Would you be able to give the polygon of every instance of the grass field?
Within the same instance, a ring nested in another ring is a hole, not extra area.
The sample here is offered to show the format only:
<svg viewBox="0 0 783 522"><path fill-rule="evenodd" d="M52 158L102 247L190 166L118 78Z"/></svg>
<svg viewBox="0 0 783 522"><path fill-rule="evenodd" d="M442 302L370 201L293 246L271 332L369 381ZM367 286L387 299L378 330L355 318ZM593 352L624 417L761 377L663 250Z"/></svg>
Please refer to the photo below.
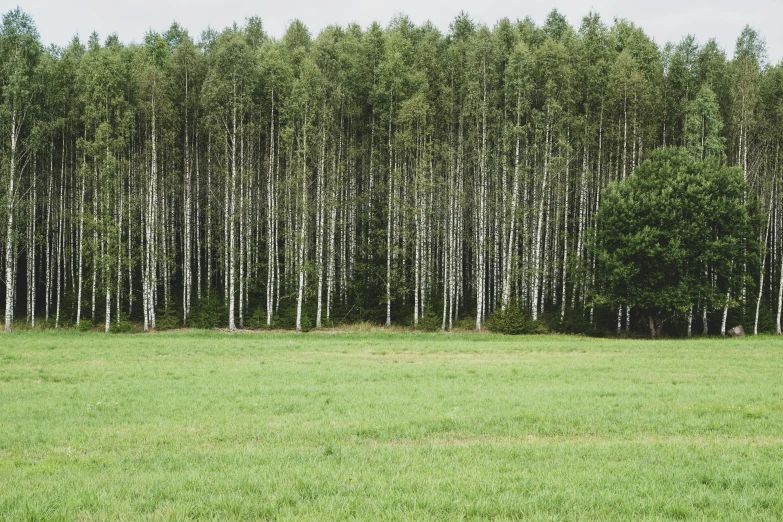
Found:
<svg viewBox="0 0 783 522"><path fill-rule="evenodd" d="M482 520L783 520L783 341L776 339L661 341L600 340L574 337L506 337L487 335L362 332L331 334L224 334L217 332L183 332L146 335L118 335L36 332L0 336L0 520L246 520L269 519L344 520Z"/></svg>

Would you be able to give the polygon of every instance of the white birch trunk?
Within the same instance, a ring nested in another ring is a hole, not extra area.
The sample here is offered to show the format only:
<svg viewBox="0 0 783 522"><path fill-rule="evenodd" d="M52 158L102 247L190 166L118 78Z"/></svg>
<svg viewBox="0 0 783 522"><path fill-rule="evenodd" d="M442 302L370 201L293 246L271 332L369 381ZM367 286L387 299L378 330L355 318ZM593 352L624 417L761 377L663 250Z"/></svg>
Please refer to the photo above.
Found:
<svg viewBox="0 0 783 522"><path fill-rule="evenodd" d="M186 69L185 74L184 146L184 196L183 200L184 208L184 228L183 263L183 324L187 325L187 321L190 309L192 286L191 264L192 254L192 233L191 214L192 204L191 199L192 195L191 182L190 150L189 137L188 114L187 106L189 85L188 78L188 72Z"/></svg>
<svg viewBox="0 0 783 522"><path fill-rule="evenodd" d="M305 278L304 269L305 246L306 240L307 208L307 108L305 108L304 122L303 127L303 149L302 172L302 192L301 223L297 261L298 265L299 281L297 303L296 332L301 332L302 328L302 307L304 295Z"/></svg>
<svg viewBox="0 0 783 522"><path fill-rule="evenodd" d="M391 326L391 268L392 246L391 242L392 214L393 173L392 127L391 118L390 116L389 127L389 135L388 139L389 155L388 201L387 222L387 256L386 279L386 326ZM390 106L390 115L391 113L391 104Z"/></svg>
<svg viewBox="0 0 783 522"><path fill-rule="evenodd" d="M30 277L30 283L28 287L30 307L30 317L31 327L35 329L36 301L36 293L35 289L37 280L36 263L36 232L37 210L37 177L35 172L33 172L32 179L32 216L30 245L28 248L28 261Z"/></svg>
<svg viewBox="0 0 783 522"><path fill-rule="evenodd" d="M274 199L275 184L273 179L275 156L274 136L275 132L274 117L274 90L272 88L271 97L270 131L269 154L269 164L267 182L267 274L266 307L267 317L266 322L267 326L271 326L274 304L274 292L276 260L275 255L275 236L273 232L275 218Z"/></svg>
<svg viewBox="0 0 783 522"><path fill-rule="evenodd" d="M726 327L729 304L731 296L731 292L729 291L726 296L726 299L724 307L723 316L721 326L721 335L724 336L726 335Z"/></svg>
<svg viewBox="0 0 783 522"><path fill-rule="evenodd" d="M758 335L758 325L760 308L763 292L765 271L769 236L771 228L772 210L774 198L774 194L770 194L770 201L767 224L765 228L763 255L759 279L759 289L756 307L754 325L754 335Z"/></svg>
<svg viewBox="0 0 783 522"><path fill-rule="evenodd" d="M81 309L83 282L83 247L84 225L84 207L85 185L84 175L81 175L81 185L79 211L78 251L78 281L77 304L77 308L76 325L79 326L81 318Z"/></svg>
<svg viewBox="0 0 783 522"><path fill-rule="evenodd" d="M483 63L483 93L482 116L482 135L479 171L480 177L478 190L479 190L478 228L477 232L478 236L476 259L477 270L476 277L477 305L476 324L476 330L480 331L484 321L483 315L485 303L485 249L486 191L487 175L486 170L487 114L487 80L486 59Z"/></svg>
<svg viewBox="0 0 783 522"><path fill-rule="evenodd" d="M318 172L317 185L317 213L316 264L318 273L317 294L317 303L316 328L320 330L322 321L322 301L324 270L323 263L324 220L324 191L325 175L324 171L325 165L326 137L326 131L322 126L322 147L320 164Z"/></svg>
<svg viewBox="0 0 783 522"><path fill-rule="evenodd" d="M92 266L93 277L92 280L91 303L91 319L94 326L97 325L95 314L96 302L97 278L98 266L97 260L98 238L98 195L99 175L97 170L97 166L94 165L93 209L93 223Z"/></svg>
<svg viewBox="0 0 783 522"><path fill-rule="evenodd" d="M230 199L230 212L227 217L226 221L229 227L229 256L227 256L228 264L226 268L228 279L228 294L229 316L228 327L229 331L236 331L235 314L235 287L236 225L235 221L236 213L236 193L237 171L236 156L237 124L236 118L237 104L237 89L236 80L234 80L233 89L232 128L230 188L230 194L227 194L227 199Z"/></svg>
<svg viewBox="0 0 783 522"><path fill-rule="evenodd" d="M563 240L562 280L561 301L561 323L564 322L567 299L567 278L568 256L568 228L569 206L569 172L570 160L568 150L566 156L565 184L564 189L564 198L565 202L564 217ZM569 140L570 138L570 129L569 131Z"/></svg>
<svg viewBox="0 0 783 522"><path fill-rule="evenodd" d="M780 280L778 298L778 303L776 321L776 334L780 335L783 333L781 329L781 313L783 310L783 255L782 257L780 275Z"/></svg>
<svg viewBox="0 0 783 522"><path fill-rule="evenodd" d="M516 223L517 203L519 195L519 171L520 149L520 139L517 134L515 149L515 160L512 186L511 209L510 208L508 239L503 267L504 271L503 278L503 284L501 302L501 307L504 311L509 304L511 287L511 276L513 272L512 261L512 253L516 244ZM517 124L516 129L518 134L520 121L519 108L520 102L518 93L517 110Z"/></svg>
<svg viewBox="0 0 783 522"><path fill-rule="evenodd" d="M551 132L549 120L550 110L548 106L547 113L547 133L545 145L545 152L543 168L543 177L539 199L539 207L538 218L534 242L534 247L532 297L532 318L534 321L538 320L541 270L541 243L543 227L544 207L548 176L548 167L550 151L550 134Z"/></svg>
<svg viewBox="0 0 783 522"><path fill-rule="evenodd" d="M246 192L245 169L244 146L244 125L240 126L240 145L239 180L239 220L238 224L239 228L239 264L238 268L239 272L238 282L239 286L238 311L239 327L244 328L245 277L245 260L246 236L247 232L245 224L245 202ZM232 198L236 193L235 191Z"/></svg>

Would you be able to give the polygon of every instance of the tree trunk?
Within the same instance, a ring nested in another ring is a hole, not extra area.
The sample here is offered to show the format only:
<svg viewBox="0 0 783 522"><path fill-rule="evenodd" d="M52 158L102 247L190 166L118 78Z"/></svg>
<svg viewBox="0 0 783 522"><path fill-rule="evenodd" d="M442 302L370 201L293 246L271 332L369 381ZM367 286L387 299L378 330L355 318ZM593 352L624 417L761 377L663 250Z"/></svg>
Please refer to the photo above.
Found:
<svg viewBox="0 0 783 522"><path fill-rule="evenodd" d="M389 134L388 138L389 158L388 197L387 226L387 256L386 279L386 327L391 326L391 266L392 248L391 239L392 217L393 170L392 128L391 116L390 115L389 125ZM390 103L390 114L392 107Z"/></svg>
<svg viewBox="0 0 783 522"><path fill-rule="evenodd" d="M9 162L10 166L8 191L6 196L7 198L7 219L5 253L5 275L6 291L5 314L5 332L11 332L12 327L13 307L14 282L13 271L13 233L14 211L15 191L16 159L18 132L16 110L12 114L10 141L10 145Z"/></svg>
<svg viewBox="0 0 783 522"><path fill-rule="evenodd" d="M303 127L303 149L302 164L301 223L298 253L298 265L299 281L297 302L296 325L296 331L301 333L302 327L302 308L304 296L305 277L304 270L306 234L307 214L307 120L307 108L305 108L304 122Z"/></svg>
<svg viewBox="0 0 783 522"><path fill-rule="evenodd" d="M226 220L229 227L229 248L228 265L226 269L228 274L228 294L229 316L228 327L229 331L236 331L235 316L235 280L236 246L236 193L237 171L236 157L237 129L237 92L236 80L234 80L233 87L233 103L232 114L231 155L230 192L227 197L230 199L230 212Z"/></svg>
<svg viewBox="0 0 783 522"><path fill-rule="evenodd" d="M482 132L480 153L478 199L478 228L477 233L478 239L476 257L476 283L477 301L476 330L480 331L484 322L485 292L485 267L485 238L486 216L487 150L487 73L486 59L483 63L483 92L482 115Z"/></svg>
<svg viewBox="0 0 783 522"><path fill-rule="evenodd" d="M84 208L85 186L85 180L82 172L81 179L81 186L79 208L79 219L78 242L78 281L77 306L76 325L79 326L81 318L81 309L83 282L82 278L83 274L83 250L84 222Z"/></svg>
<svg viewBox="0 0 783 522"><path fill-rule="evenodd" d="M551 151L551 127L549 121L550 108L547 108L547 124L545 144L545 153L543 167L543 176L539 198L539 209L533 249L534 249L533 267L532 300L532 317L534 321L538 320L539 301L541 273L541 260L542 256L541 247L543 228L545 197L547 187L549 158Z"/></svg>
<svg viewBox="0 0 783 522"><path fill-rule="evenodd" d="M267 274L266 307L267 316L266 323L268 327L271 326L274 304L274 296L275 270L277 262L275 255L275 244L274 223L276 219L274 203L275 191L275 183L273 177L274 173L275 153L274 136L275 132L274 115L274 89L272 89L271 96L270 130L269 153L269 164L267 182Z"/></svg>
<svg viewBox="0 0 783 522"><path fill-rule="evenodd" d="M318 273L317 294L317 302L316 329L321 328L322 318L322 299L324 274L323 257L324 225L324 193L325 175L324 171L325 165L326 137L326 130L322 126L322 150L317 182L317 211L316 264Z"/></svg>
<svg viewBox="0 0 783 522"><path fill-rule="evenodd" d="M191 266L192 252L192 234L191 215L192 203L190 152L188 117L188 94L189 86L187 69L185 75L184 123L184 195L183 199L184 211L183 272L183 324L187 326L187 321L190 309L192 286Z"/></svg>
<svg viewBox="0 0 783 522"><path fill-rule="evenodd" d="M652 313L648 313L648 321L650 333L652 339L660 339L663 322L656 315Z"/></svg>

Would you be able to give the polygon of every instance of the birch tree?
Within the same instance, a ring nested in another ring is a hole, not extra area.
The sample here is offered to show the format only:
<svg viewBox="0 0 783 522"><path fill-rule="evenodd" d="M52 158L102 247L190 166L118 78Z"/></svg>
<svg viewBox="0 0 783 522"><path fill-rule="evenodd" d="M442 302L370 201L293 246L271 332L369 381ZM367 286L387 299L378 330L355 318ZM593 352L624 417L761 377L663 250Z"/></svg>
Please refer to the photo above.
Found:
<svg viewBox="0 0 783 522"><path fill-rule="evenodd" d="M17 229L13 226L19 197L21 177L29 163L30 155L25 142L35 114L34 98L35 94L35 71L41 51L36 28L30 16L18 8L3 15L0 33L0 87L2 91L2 118L6 136L2 141L5 163L4 173L6 180L5 204L6 218L4 259L5 287L5 332L11 332L14 311L15 278L14 267Z"/></svg>

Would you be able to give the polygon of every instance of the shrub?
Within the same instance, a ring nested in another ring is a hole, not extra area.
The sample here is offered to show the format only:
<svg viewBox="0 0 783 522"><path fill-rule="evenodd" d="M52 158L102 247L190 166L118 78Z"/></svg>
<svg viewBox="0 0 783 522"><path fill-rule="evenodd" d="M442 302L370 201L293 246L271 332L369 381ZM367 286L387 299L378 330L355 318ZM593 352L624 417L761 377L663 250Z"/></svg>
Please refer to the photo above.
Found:
<svg viewBox="0 0 783 522"><path fill-rule="evenodd" d="M209 296L198 300L192 311L188 321L188 326L196 328L209 329L223 327L227 326L228 320L228 310L223 300L213 296Z"/></svg>
<svg viewBox="0 0 783 522"><path fill-rule="evenodd" d="M488 319L486 325L487 329L493 332L510 335L531 334L539 334L548 332L546 328L542 323L533 320L528 316L524 314L514 305L509 305L504 309L498 309L493 312Z"/></svg>
<svg viewBox="0 0 783 522"><path fill-rule="evenodd" d="M266 312L263 308L259 307L254 310L254 312L245 320L245 324L247 328L254 329L267 328L266 320L267 316Z"/></svg>
<svg viewBox="0 0 783 522"><path fill-rule="evenodd" d="M179 328L182 326L181 319L176 312L172 311L167 311L169 312L158 313L156 317L156 330L169 330Z"/></svg>
<svg viewBox="0 0 783 522"><path fill-rule="evenodd" d="M79 323L76 327L79 331L84 332L90 331L90 330L94 329L94 325L92 321L90 320L85 319L81 319Z"/></svg>
<svg viewBox="0 0 783 522"><path fill-rule="evenodd" d="M330 318L327 319L324 315L322 318L321 324L321 328L325 328L325 329L334 327L334 319L330 317Z"/></svg>
<svg viewBox="0 0 783 522"><path fill-rule="evenodd" d="M475 330L475 317L463 317L459 318L455 318L453 321L453 329L471 330Z"/></svg>
<svg viewBox="0 0 783 522"><path fill-rule="evenodd" d="M591 324L584 310L578 308L574 310L567 309L565 315L561 322L558 317L557 331L563 333L573 334L588 333L595 329Z"/></svg>
<svg viewBox="0 0 783 522"><path fill-rule="evenodd" d="M434 312L432 308L426 307L422 315L419 320L418 328L419 330L431 332L440 330L442 325L442 317L440 317Z"/></svg>
<svg viewBox="0 0 783 522"><path fill-rule="evenodd" d="M283 298L279 307L277 315L273 317L273 327L277 328L293 330L296 328L296 319L297 313L296 300L293 296L288 298ZM306 332L313 328L316 311L313 303L308 303L302 307L301 326L301 331Z"/></svg>
<svg viewBox="0 0 783 522"><path fill-rule="evenodd" d="M130 333L136 330L136 325L128 319L127 314L121 314L119 322L113 321L110 326L110 333Z"/></svg>

